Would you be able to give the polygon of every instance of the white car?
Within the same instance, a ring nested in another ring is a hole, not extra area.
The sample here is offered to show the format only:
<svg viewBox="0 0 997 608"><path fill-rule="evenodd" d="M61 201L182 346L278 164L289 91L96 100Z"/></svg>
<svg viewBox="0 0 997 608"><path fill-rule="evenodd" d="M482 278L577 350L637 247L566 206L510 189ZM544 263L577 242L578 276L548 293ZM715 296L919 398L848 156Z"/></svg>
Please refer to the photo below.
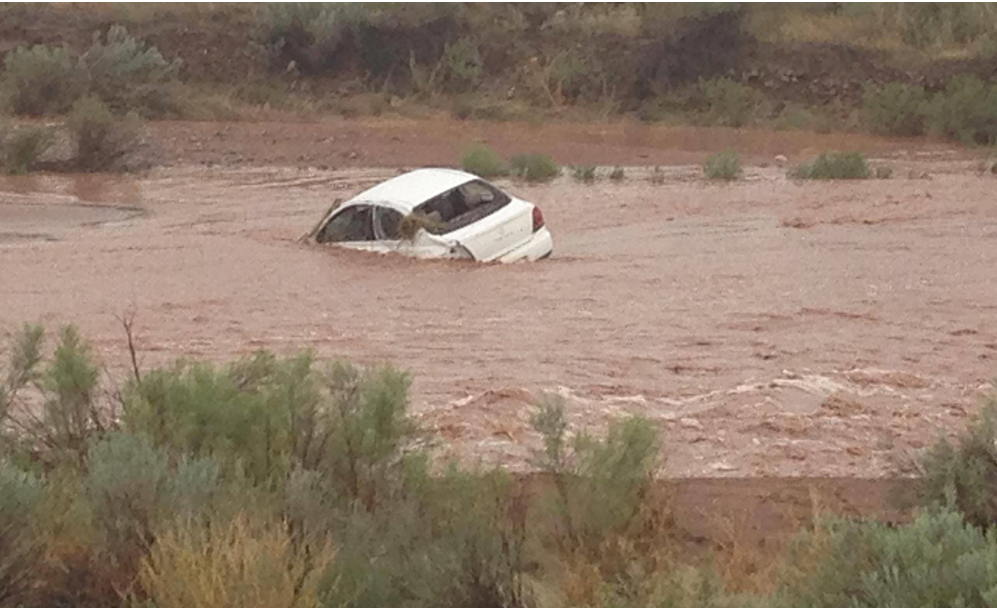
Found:
<svg viewBox="0 0 997 608"><path fill-rule="evenodd" d="M450 169L432 168L412 171L385 181L332 208L307 236L317 242L357 249L427 258L462 258L488 262L495 261L539 260L552 255L553 243L540 209L535 205L513 197L473 174ZM403 224L407 216L420 219L405 230Z"/></svg>

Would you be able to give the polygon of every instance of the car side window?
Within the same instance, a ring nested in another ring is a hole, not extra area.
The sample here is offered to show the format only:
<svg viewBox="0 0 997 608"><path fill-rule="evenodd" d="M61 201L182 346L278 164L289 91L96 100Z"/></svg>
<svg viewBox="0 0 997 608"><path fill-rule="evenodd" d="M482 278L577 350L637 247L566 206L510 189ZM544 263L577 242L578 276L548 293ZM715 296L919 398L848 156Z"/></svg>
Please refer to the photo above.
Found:
<svg viewBox="0 0 997 608"><path fill-rule="evenodd" d="M376 235L379 240L397 240L401 238L400 227L403 215L396 210L385 207L377 207L375 211L375 219Z"/></svg>
<svg viewBox="0 0 997 608"><path fill-rule="evenodd" d="M370 206L353 206L345 209L331 219L316 236L316 240L321 243L332 242L347 242L370 241L375 239L372 218L372 210Z"/></svg>

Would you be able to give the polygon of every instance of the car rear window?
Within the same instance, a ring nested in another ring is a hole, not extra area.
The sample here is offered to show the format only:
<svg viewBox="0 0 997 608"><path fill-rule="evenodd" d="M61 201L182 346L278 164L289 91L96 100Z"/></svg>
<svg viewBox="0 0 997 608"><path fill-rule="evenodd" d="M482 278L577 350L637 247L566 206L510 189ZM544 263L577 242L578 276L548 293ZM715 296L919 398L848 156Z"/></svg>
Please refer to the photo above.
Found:
<svg viewBox="0 0 997 608"><path fill-rule="evenodd" d="M422 214L435 223L426 229L433 234L445 234L466 226L492 214L510 202L510 197L491 185L479 180L475 180L462 185L431 199L415 208L412 212Z"/></svg>

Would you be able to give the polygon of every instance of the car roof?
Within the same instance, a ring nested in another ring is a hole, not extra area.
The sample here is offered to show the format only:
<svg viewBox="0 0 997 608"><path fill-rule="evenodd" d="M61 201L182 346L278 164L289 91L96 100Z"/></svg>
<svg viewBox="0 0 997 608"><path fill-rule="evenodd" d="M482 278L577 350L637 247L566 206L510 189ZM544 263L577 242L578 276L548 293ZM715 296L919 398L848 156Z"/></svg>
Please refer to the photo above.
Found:
<svg viewBox="0 0 997 608"><path fill-rule="evenodd" d="M417 206L442 193L479 178L472 174L457 170L441 168L426 168L412 171L387 180L351 198L344 206L359 203L386 203L406 213L410 213Z"/></svg>

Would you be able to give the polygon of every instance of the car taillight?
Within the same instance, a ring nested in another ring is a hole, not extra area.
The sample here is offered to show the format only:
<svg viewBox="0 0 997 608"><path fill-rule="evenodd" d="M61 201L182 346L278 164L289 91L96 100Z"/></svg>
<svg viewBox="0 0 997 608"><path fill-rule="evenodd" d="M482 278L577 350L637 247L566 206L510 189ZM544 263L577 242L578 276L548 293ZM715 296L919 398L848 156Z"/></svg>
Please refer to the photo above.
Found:
<svg viewBox="0 0 997 608"><path fill-rule="evenodd" d="M538 206L534 206L532 215L533 219L533 232L535 232L542 228L545 224L545 220L542 212Z"/></svg>

